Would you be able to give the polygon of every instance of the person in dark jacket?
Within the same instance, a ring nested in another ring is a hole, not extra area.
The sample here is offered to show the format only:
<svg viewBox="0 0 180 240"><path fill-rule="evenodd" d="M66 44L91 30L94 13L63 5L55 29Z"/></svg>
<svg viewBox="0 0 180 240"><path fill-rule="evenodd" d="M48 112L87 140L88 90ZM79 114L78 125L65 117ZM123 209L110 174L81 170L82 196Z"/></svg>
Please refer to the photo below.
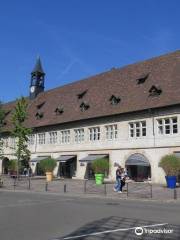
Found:
<svg viewBox="0 0 180 240"><path fill-rule="evenodd" d="M117 170L116 171L116 183L114 187L114 191L118 192L119 193L123 192L120 190L122 190L121 185L121 175L122 173L121 166L118 166Z"/></svg>

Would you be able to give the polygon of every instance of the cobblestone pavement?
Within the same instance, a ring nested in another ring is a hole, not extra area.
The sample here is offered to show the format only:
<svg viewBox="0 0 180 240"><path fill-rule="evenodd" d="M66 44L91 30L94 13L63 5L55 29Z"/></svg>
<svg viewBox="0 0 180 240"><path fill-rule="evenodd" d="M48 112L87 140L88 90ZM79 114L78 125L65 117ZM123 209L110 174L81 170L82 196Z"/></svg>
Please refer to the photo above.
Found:
<svg viewBox="0 0 180 240"><path fill-rule="evenodd" d="M106 183L102 185L96 185L94 180L90 180L90 181L70 179L55 179L51 182L47 183L45 178L32 178L30 179L26 177L22 177L19 181L8 176L1 176L3 183L3 187L0 189L19 191L47 192L51 193L71 195L101 196L113 198L120 198L124 199L129 198L144 199L163 200L167 200L180 199L180 188L176 188L176 190L166 188L165 186L154 184L139 182L130 182L126 183L122 193L118 193L113 191L114 183Z"/></svg>

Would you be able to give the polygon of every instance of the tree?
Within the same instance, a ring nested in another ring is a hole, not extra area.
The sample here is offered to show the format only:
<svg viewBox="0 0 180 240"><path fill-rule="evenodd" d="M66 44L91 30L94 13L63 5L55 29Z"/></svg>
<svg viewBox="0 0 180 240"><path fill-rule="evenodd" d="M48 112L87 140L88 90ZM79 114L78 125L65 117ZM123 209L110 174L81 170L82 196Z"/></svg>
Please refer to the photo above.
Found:
<svg viewBox="0 0 180 240"><path fill-rule="evenodd" d="M5 112L2 108L2 104L0 101L0 158L2 158L3 154L3 145L2 132L2 128L4 124Z"/></svg>
<svg viewBox="0 0 180 240"><path fill-rule="evenodd" d="M22 98L18 99L12 116L12 122L14 127L12 131L12 134L16 141L15 155L17 159L17 178L19 175L19 170L22 165L23 160L24 161L27 163L29 160L30 156L30 152L27 145L28 139L29 134L31 134L32 130L24 126L25 121L28 117L27 109L28 105L28 104L25 98L24 97L20 97Z"/></svg>

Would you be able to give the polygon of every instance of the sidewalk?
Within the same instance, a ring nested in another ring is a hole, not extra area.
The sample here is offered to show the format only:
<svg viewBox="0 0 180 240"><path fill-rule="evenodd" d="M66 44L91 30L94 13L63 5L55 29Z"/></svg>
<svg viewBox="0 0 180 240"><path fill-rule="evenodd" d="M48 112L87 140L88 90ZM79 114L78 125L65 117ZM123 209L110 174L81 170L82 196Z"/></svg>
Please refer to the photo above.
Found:
<svg viewBox="0 0 180 240"><path fill-rule="evenodd" d="M30 178L32 179L24 178L19 181L14 181L16 180L6 176L2 176L1 178L3 181L3 188L0 189L18 191L46 192L60 194L64 194L73 196L92 196L107 197L117 199L117 198L124 199L139 199L156 200L167 201L176 199L180 200L180 187L176 188L176 190L166 188L165 186L155 184L151 184L142 182L130 182L126 184L123 190L123 193L118 193L113 191L114 183L106 183L102 185L96 185L94 180L88 180L90 181L83 180L61 179L55 179L54 181L47 183L45 179L38 179Z"/></svg>

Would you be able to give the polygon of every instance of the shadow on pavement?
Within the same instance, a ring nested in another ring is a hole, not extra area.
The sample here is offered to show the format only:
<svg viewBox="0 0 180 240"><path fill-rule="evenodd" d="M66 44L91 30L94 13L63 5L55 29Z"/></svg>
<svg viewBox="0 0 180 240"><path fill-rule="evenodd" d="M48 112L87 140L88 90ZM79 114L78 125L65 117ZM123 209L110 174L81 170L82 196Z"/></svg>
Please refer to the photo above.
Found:
<svg viewBox="0 0 180 240"><path fill-rule="evenodd" d="M146 240L164 240L162 239L173 240L180 239L180 225L172 225L168 224L164 225L158 225L162 223L157 222L147 221L137 219L123 218L112 216L113 217L104 218L100 220L89 223L85 225L73 232L65 236L58 238L54 238L51 240L71 240L75 239L80 240L84 239L85 240L101 240L99 239L108 240L122 240L120 239L129 240L139 239ZM143 229L143 234L139 236L135 234L135 228L142 226L150 226ZM148 233L144 231L149 230L163 231L164 229L167 231L172 229L173 233ZM110 230L116 230L113 232ZM158 226L152 226L156 225Z"/></svg>

